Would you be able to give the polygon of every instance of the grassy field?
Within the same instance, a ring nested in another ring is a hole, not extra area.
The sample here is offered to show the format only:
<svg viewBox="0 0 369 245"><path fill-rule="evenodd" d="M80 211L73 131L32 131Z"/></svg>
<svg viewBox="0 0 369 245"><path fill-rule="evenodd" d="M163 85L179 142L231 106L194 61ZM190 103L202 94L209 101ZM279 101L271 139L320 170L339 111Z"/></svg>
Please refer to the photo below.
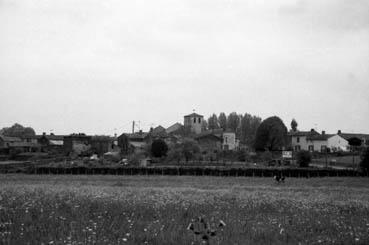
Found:
<svg viewBox="0 0 369 245"><path fill-rule="evenodd" d="M0 244L203 244L203 240L211 244L369 244L369 178L335 178L287 179L285 184L277 184L270 178L244 178L151 176L57 176L12 175L0 175ZM199 216L203 217L213 235L195 235L188 227L191 222L196 231L206 232L195 219ZM224 222L225 226L219 227L220 221Z"/></svg>
<svg viewBox="0 0 369 245"><path fill-rule="evenodd" d="M328 156L327 159L323 157L322 158L314 159L313 162L321 165L324 166L326 165L326 161L328 162L328 166L335 166L349 168L357 169L361 160L361 157L359 156Z"/></svg>

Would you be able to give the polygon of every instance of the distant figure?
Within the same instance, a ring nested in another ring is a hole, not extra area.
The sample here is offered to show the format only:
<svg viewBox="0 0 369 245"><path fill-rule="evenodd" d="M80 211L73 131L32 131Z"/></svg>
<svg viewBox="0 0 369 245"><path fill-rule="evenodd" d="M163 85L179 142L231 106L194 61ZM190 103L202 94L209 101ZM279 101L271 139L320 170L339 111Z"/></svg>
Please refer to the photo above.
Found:
<svg viewBox="0 0 369 245"><path fill-rule="evenodd" d="M285 178L286 177L280 174L279 175L275 175L274 178L277 183L284 183Z"/></svg>

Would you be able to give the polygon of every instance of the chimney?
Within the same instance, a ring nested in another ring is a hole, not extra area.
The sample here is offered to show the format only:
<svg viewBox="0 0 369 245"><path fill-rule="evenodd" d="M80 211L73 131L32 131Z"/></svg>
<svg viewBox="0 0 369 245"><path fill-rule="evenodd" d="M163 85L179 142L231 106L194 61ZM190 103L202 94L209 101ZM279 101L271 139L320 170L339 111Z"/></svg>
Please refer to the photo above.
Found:
<svg viewBox="0 0 369 245"><path fill-rule="evenodd" d="M312 127L311 132L315 132L315 131Z"/></svg>
<svg viewBox="0 0 369 245"><path fill-rule="evenodd" d="M45 136L46 134L46 132L43 132L42 135Z"/></svg>
<svg viewBox="0 0 369 245"><path fill-rule="evenodd" d="M139 130L139 134L142 134L144 132L141 130Z"/></svg>
<svg viewBox="0 0 369 245"><path fill-rule="evenodd" d="M323 132L320 134L325 135L325 131L321 131Z"/></svg>
<svg viewBox="0 0 369 245"><path fill-rule="evenodd" d="M341 130L338 130L337 134L341 134Z"/></svg>

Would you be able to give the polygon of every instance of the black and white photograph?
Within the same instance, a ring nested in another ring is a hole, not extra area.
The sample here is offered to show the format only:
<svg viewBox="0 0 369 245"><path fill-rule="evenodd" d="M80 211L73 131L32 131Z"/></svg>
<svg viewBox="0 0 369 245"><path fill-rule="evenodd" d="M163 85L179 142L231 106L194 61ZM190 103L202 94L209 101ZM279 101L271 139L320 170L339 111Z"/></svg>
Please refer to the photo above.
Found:
<svg viewBox="0 0 369 245"><path fill-rule="evenodd" d="M369 244L369 0L155 0L0 0L0 244L15 245L247 245Z"/></svg>

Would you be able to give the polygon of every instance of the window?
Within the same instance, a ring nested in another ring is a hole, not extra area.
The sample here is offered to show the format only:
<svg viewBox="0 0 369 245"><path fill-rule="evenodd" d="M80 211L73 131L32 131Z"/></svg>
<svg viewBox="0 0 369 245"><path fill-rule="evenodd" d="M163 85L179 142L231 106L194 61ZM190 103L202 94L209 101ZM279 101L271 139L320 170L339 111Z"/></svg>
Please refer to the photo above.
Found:
<svg viewBox="0 0 369 245"><path fill-rule="evenodd" d="M313 152L314 150L314 145L309 145L308 149L309 149L310 152Z"/></svg>
<svg viewBox="0 0 369 245"><path fill-rule="evenodd" d="M194 123L196 123L196 117L194 117L193 120Z"/></svg>
<svg viewBox="0 0 369 245"><path fill-rule="evenodd" d="M321 152L326 152L327 148L327 146L323 145L321 147Z"/></svg>
<svg viewBox="0 0 369 245"><path fill-rule="evenodd" d="M300 151L301 150L301 146L300 145L296 145L295 147L295 151Z"/></svg>
<svg viewBox="0 0 369 245"><path fill-rule="evenodd" d="M201 123L201 118L198 118L198 123Z"/></svg>
<svg viewBox="0 0 369 245"><path fill-rule="evenodd" d="M300 142L300 138L298 136L296 140L297 142L298 144Z"/></svg>

